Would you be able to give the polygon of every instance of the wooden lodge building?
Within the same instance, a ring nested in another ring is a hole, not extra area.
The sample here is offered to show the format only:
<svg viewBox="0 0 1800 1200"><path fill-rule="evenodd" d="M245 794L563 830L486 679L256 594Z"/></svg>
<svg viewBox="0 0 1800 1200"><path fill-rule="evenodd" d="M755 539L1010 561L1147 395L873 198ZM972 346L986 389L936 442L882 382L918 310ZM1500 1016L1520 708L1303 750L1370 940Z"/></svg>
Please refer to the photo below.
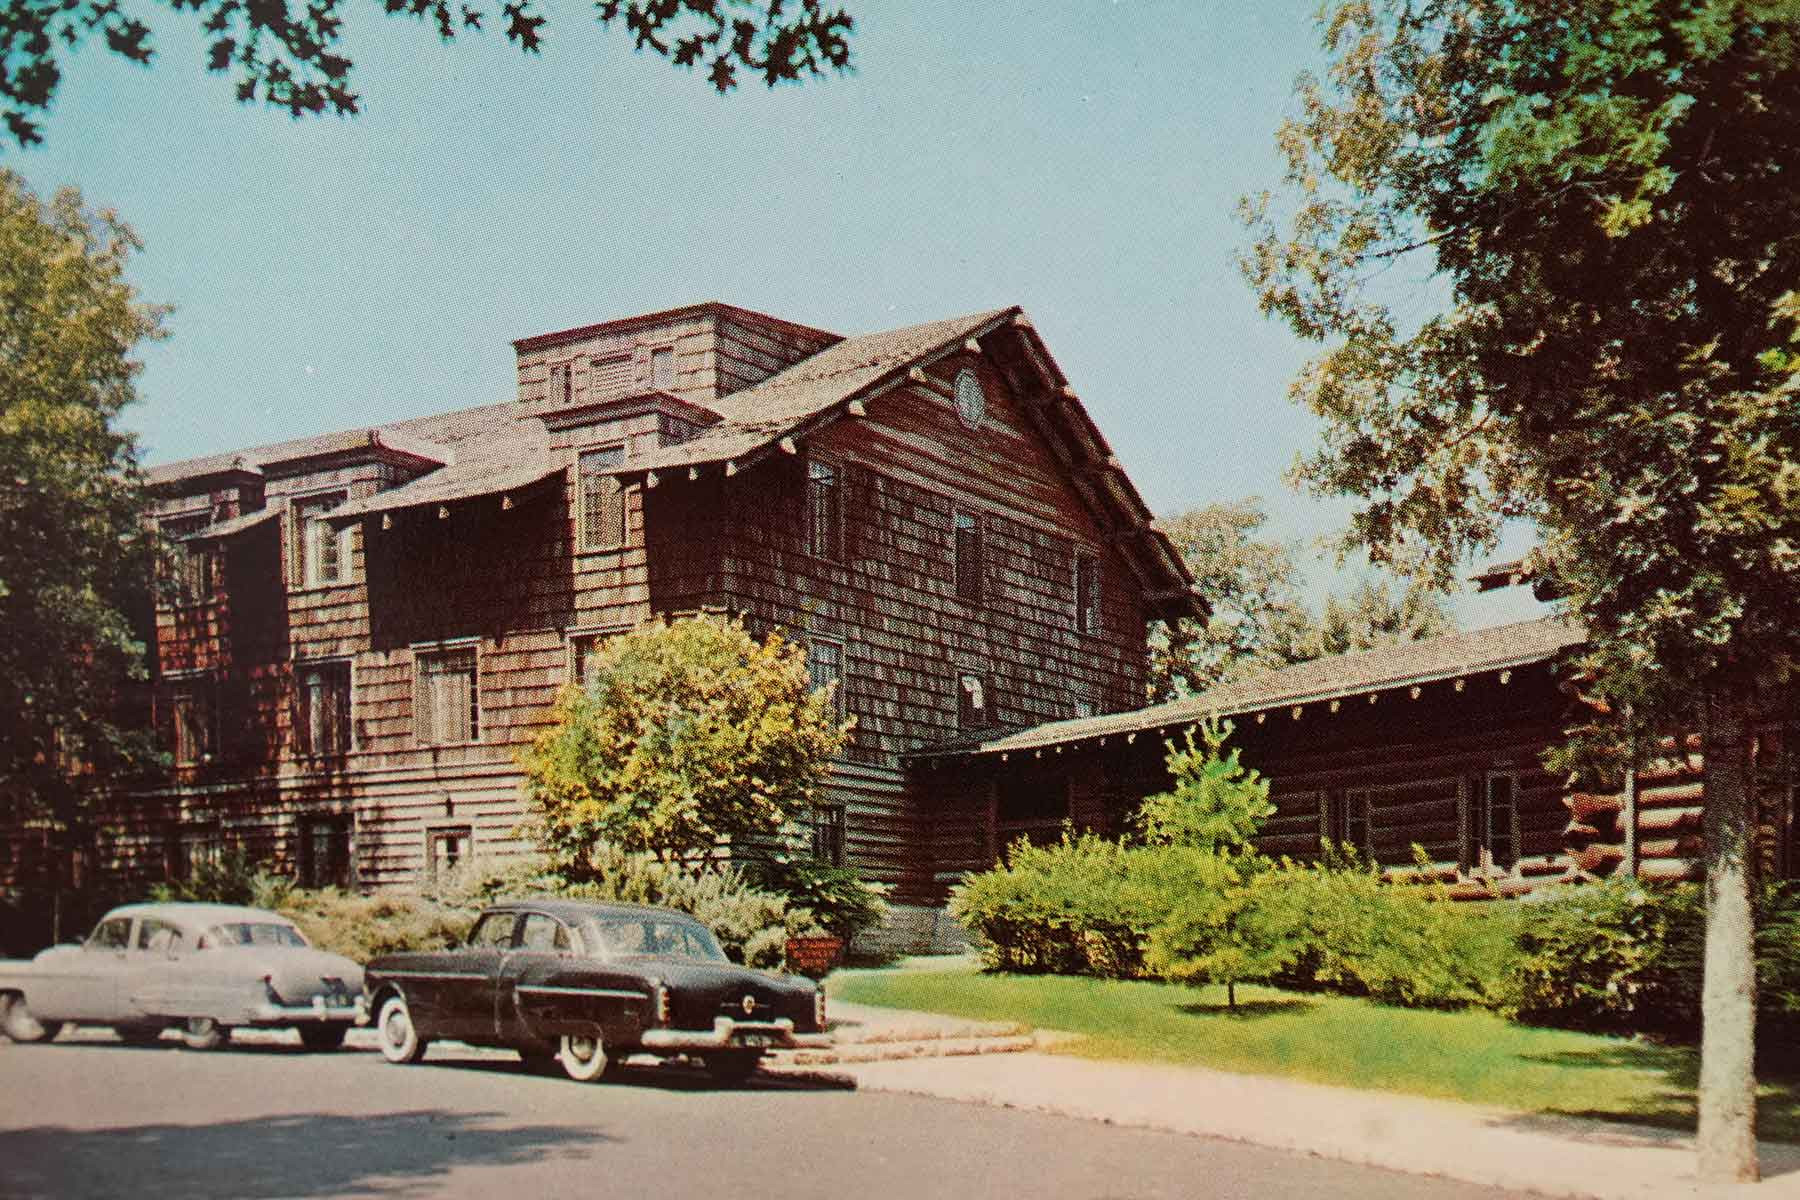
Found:
<svg viewBox="0 0 1800 1200"><path fill-rule="evenodd" d="M372 888L418 881L468 855L511 851L522 810L517 752L547 723L557 689L582 675L596 641L659 613L722 609L794 637L858 723L814 838L817 850L893 885L899 926L929 943L938 893L920 848L925 799L904 770L906 753L992 726L1022 726L1131 708L1144 697L1146 622L1195 611L1191 579L1029 321L1016 307L850 339L713 302L517 340L517 398L505 403L175 463L151 470L156 522L185 548L177 591L156 612L155 713L176 765L166 784L131 796L125 824L100 854L115 869L161 879L235 844L312 882Z"/></svg>
<svg viewBox="0 0 1800 1200"><path fill-rule="evenodd" d="M1567 724L1575 701L1559 673L1579 631L1545 620L1296 666L1176 703L1144 708L1147 622L1197 613L1193 582L1029 321L1016 307L848 339L724 304L709 303L516 340L517 396L503 403L169 464L151 470L155 521L185 549L155 620L154 713L175 764L169 778L131 794L97 852L101 868L148 884L237 845L310 883L372 888L416 883L470 855L512 852L523 808L516 754L547 723L558 688L582 679L596 641L654 615L720 609L803 642L815 680L831 682L857 726L813 835L816 852L894 886L889 945L920 950L957 940L940 906L961 873L990 865L1015 836L1055 837L1064 822L1117 833L1140 797L1165 786L1163 743L1209 713L1232 718L1245 759L1275 781L1265 849L1305 855L1325 836L1354 843L1384 864L1409 864L1416 842L1465 895L1507 894L1540 879L1612 871L1629 855L1646 875L1691 875L1699 828L1697 759L1675 758L1623 795L1571 794L1538 760ZM1794 870L1792 740L1767 731L1759 746L1769 854Z"/></svg>

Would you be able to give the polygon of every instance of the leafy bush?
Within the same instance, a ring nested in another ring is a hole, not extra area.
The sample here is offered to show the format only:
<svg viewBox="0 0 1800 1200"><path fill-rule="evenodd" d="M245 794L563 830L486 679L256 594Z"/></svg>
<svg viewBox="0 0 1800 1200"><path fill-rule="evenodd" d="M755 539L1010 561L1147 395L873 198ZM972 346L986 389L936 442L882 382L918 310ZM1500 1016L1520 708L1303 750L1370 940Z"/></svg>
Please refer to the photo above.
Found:
<svg viewBox="0 0 1800 1200"><path fill-rule="evenodd" d="M1303 948L1297 922L1274 899L1270 884L1280 880L1266 860L1254 855L1235 855L1188 845L1137 849L1128 854L1127 878L1142 911L1158 913L1147 929L1145 967L1158 976L1184 982L1225 982L1229 1005L1234 1008L1237 982L1271 978L1293 961Z"/></svg>
<svg viewBox="0 0 1800 1200"><path fill-rule="evenodd" d="M1143 906L1156 901L1149 890L1128 885L1127 862L1132 853L1117 843L1091 835L1066 832L1058 843L1037 847L1022 839L1009 848L1009 861L972 877L951 891L950 913L976 937L990 969L1094 975L1128 979L1143 974L1143 940L1155 912Z"/></svg>
<svg viewBox="0 0 1800 1200"><path fill-rule="evenodd" d="M886 919L885 887L863 881L854 870L825 863L805 853L781 852L747 868L747 876L756 886L785 898L790 906L809 910L818 924L828 933L848 941L862 931L878 926Z"/></svg>
<svg viewBox="0 0 1800 1200"><path fill-rule="evenodd" d="M1460 904L1449 901L1441 887L1385 882L1351 853L1336 852L1317 865L1285 861L1260 882L1259 899L1270 911L1266 920L1290 933L1297 952L1275 979L1289 985L1365 996L1408 1007L1497 1006L1506 993L1513 938L1511 911L1499 905Z"/></svg>
<svg viewBox="0 0 1800 1200"><path fill-rule="evenodd" d="M241 848L233 847L223 851L215 861L205 861L195 864L186 879L155 884L150 890L150 897L155 900L217 903L269 907L258 900L280 892L279 878L268 872L261 863Z"/></svg>
<svg viewBox="0 0 1800 1200"><path fill-rule="evenodd" d="M445 949L462 944L479 910L452 908L417 894L385 892L364 896L334 888L316 890L292 889L273 906L298 924L314 946L364 963L379 954Z"/></svg>

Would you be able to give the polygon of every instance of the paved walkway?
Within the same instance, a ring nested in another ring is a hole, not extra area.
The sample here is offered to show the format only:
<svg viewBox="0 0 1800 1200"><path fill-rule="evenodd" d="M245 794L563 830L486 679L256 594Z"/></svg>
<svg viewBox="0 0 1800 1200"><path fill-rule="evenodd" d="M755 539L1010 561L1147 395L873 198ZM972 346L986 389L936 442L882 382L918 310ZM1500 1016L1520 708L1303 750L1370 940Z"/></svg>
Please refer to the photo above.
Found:
<svg viewBox="0 0 1800 1200"><path fill-rule="evenodd" d="M1762 1184L1703 1188L1693 1180L1692 1135L1629 1125L1512 1112L1434 1100L1199 1069L1096 1061L1058 1054L1022 1053L848 1064L831 1069L854 1079L860 1089L912 1093L1201 1135L1316 1154L1325 1157L1557 1196L1639 1200L1650 1197L1729 1197L1735 1200L1800 1200L1800 1145L1764 1144ZM935 1019L888 1010L889 1015L870 1019L901 1027ZM874 1011L840 1004L833 1012L846 1018Z"/></svg>

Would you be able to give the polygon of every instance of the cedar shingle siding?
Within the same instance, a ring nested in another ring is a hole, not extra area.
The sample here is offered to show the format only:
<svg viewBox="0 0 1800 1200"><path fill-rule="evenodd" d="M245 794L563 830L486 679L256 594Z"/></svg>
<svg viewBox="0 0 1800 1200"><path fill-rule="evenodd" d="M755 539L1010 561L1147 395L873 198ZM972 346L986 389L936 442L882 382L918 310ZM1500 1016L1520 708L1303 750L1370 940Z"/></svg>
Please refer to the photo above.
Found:
<svg viewBox="0 0 1800 1200"><path fill-rule="evenodd" d="M184 829L248 850L311 879L352 879L362 888L413 882L470 853L512 853L522 806L515 755L549 720L556 690L585 669L599 638L658 613L726 609L813 646L815 678L838 682L838 704L859 722L814 835L819 852L892 884L901 903L936 900L940 890L925 805L902 756L963 734L964 721L1032 725L1092 704L1104 712L1138 704L1145 682L1145 621L1191 609L1190 580L1032 328L1013 308L851 339L725 305L706 304L515 341L517 398L510 402L159 466L149 473L159 517L207 516L193 532L222 564L214 594L157 616L158 693L192 763L130 798L108 850L112 869L151 877L184 858ZM193 748L201 738L198 692L232 693L241 729L233 762ZM971 717L961 678L981 679L982 710ZM978 517L973 538L957 522L961 513Z"/></svg>

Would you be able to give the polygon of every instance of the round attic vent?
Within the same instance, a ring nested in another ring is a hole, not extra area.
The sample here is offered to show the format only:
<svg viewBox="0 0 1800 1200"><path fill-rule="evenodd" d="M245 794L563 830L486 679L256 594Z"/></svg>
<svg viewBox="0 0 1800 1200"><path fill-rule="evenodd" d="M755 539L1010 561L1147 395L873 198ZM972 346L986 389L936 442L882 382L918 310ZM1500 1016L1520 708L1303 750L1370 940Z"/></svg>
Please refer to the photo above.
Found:
<svg viewBox="0 0 1800 1200"><path fill-rule="evenodd" d="M963 422L971 428L978 427L984 418L986 409L986 398L978 374L971 368L964 368L956 375L954 388L957 411Z"/></svg>

